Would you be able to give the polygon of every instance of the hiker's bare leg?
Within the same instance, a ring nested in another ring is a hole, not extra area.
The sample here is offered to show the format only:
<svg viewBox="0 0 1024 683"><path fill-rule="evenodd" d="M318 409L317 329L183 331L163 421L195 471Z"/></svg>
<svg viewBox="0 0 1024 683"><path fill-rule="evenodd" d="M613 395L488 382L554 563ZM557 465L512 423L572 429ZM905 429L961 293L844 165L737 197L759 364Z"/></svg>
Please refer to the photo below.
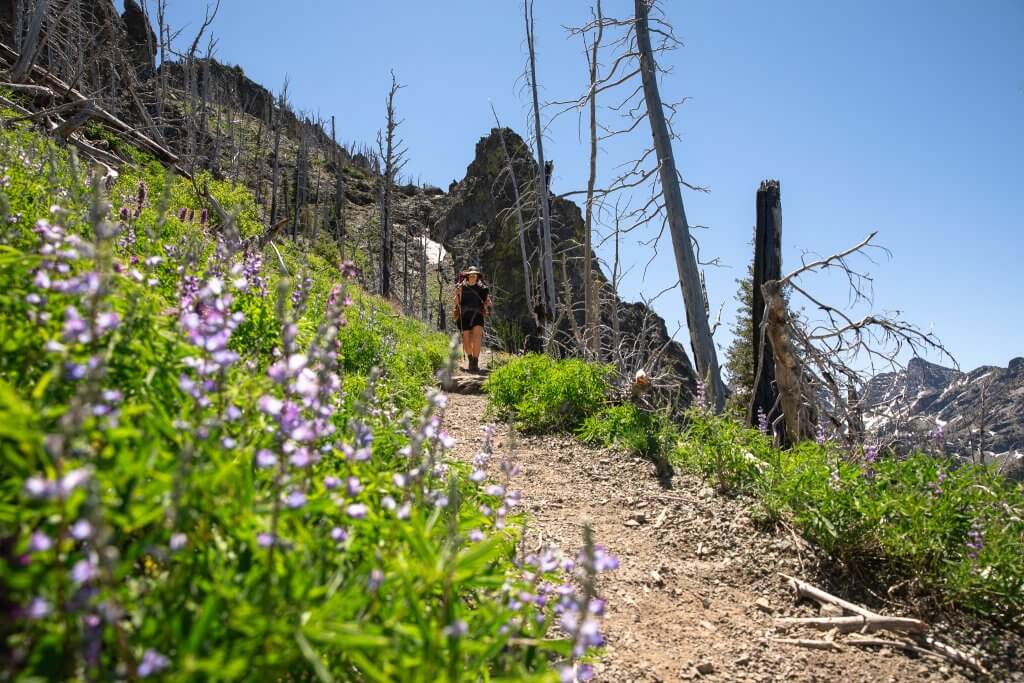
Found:
<svg viewBox="0 0 1024 683"><path fill-rule="evenodd" d="M471 332L472 338L470 350L472 356L479 357L482 347L483 327L478 325L473 327Z"/></svg>
<svg viewBox="0 0 1024 683"><path fill-rule="evenodd" d="M468 363L468 357L473 355L472 346L472 330L462 332L463 349Z"/></svg>

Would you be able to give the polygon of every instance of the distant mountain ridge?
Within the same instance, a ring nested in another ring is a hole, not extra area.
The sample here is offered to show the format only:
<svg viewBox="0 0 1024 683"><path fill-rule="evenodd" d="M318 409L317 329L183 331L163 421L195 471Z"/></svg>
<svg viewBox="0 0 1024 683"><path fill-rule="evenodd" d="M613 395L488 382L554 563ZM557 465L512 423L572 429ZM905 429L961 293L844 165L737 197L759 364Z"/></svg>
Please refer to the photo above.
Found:
<svg viewBox="0 0 1024 683"><path fill-rule="evenodd" d="M868 407L867 425L870 430L907 446L928 438L940 438L935 428L942 428L941 437L948 452L973 461L997 462L1013 478L1024 482L1024 357L1015 357L1006 367L984 366L965 372L935 364L920 358L913 358L902 371L879 374L870 380L865 401Z"/></svg>

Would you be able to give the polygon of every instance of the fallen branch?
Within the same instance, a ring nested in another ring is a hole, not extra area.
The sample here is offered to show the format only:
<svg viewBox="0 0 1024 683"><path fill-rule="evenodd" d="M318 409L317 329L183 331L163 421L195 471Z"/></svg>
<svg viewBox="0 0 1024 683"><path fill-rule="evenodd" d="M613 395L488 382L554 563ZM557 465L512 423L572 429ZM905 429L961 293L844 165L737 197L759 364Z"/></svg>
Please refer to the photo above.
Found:
<svg viewBox="0 0 1024 683"><path fill-rule="evenodd" d="M269 243L274 239L279 231L288 223L290 219L286 217L272 226L257 238L257 244L260 249L264 248Z"/></svg>
<svg viewBox="0 0 1024 683"><path fill-rule="evenodd" d="M32 115L31 111L5 97L0 96L0 104L22 115L23 117ZM10 119L4 119L0 118L0 121L6 123L14 120Z"/></svg>
<svg viewBox="0 0 1024 683"><path fill-rule="evenodd" d="M892 646L922 654L926 653L941 657L985 675L990 674L977 658L924 634L929 626L919 620L878 615L865 608L832 595L808 583L785 574L779 573L794 589L799 597L810 598L820 603L836 605L859 616L852 618L848 617L805 619L780 619L776 621L789 625L802 624L818 628L834 628L841 630L846 623L860 623L862 628L866 625L887 623L904 626L904 629L888 629L907 631L916 645L872 638L848 639L842 642L858 646L881 645ZM791 644L826 649L822 644L831 641L805 641L798 639L772 639L778 642L787 642ZM823 626L831 621L832 626Z"/></svg>
<svg viewBox="0 0 1024 683"><path fill-rule="evenodd" d="M786 579L793 588L799 597L809 598L823 604L832 604L840 607L848 611L866 618L872 618L880 616L864 608L832 595L808 583L782 573L778 574Z"/></svg>
<svg viewBox="0 0 1024 683"><path fill-rule="evenodd" d="M843 640L844 643L861 647L889 647L915 653L919 655L942 660L943 656L931 650L926 649L904 641L893 640L877 638L850 638Z"/></svg>
<svg viewBox="0 0 1024 683"><path fill-rule="evenodd" d="M931 649L946 658L952 661L972 669L977 672L986 675L990 673L981 663L978 659L968 654L934 639L932 636L914 636L914 640L920 645Z"/></svg>
<svg viewBox="0 0 1024 683"><path fill-rule="evenodd" d="M28 120L34 120L44 118L56 114L60 114L67 111L74 111L83 107L87 101L79 101L75 101L69 102L33 113L29 112L20 117L8 119L7 123L15 123Z"/></svg>
<svg viewBox="0 0 1024 683"><path fill-rule="evenodd" d="M290 276L288 269L281 254L274 243L271 241L269 244L273 249L279 259L279 263L283 272L285 276Z"/></svg>
<svg viewBox="0 0 1024 683"><path fill-rule="evenodd" d="M823 630L837 629L840 633L865 632L880 630L886 630L907 633L922 633L928 630L928 625L917 619L879 615L870 617L858 616L800 618L776 618L775 623L777 629L785 629L803 626Z"/></svg>
<svg viewBox="0 0 1024 683"><path fill-rule="evenodd" d="M86 101L82 103L81 110L77 112L74 116L65 120L54 128L52 132L55 136L66 140L75 132L81 129L90 119L95 117L97 110L91 101Z"/></svg>
<svg viewBox="0 0 1024 683"><path fill-rule="evenodd" d="M772 638L768 641L772 642L785 644L814 649L822 650L841 651L840 645L833 641L824 640L804 639L782 638Z"/></svg>
<svg viewBox="0 0 1024 683"><path fill-rule="evenodd" d="M21 84L6 82L0 82L0 87L18 92L20 92L34 96L34 97L47 96L54 100L57 97L55 92L48 87L30 84Z"/></svg>

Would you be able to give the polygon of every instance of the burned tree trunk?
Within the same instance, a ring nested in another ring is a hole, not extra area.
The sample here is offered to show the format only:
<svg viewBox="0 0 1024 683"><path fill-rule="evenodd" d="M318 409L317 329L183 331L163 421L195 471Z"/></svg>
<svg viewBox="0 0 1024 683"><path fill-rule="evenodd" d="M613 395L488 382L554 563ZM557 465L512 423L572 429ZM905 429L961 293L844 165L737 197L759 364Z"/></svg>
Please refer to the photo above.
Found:
<svg viewBox="0 0 1024 683"><path fill-rule="evenodd" d="M271 114L274 126L274 141L273 162L271 184L271 197L270 224L275 225L277 218L278 196L278 186L280 178L280 144L282 119L286 105L287 81L280 94L277 110L271 105Z"/></svg>
<svg viewBox="0 0 1024 683"><path fill-rule="evenodd" d="M21 44L19 57L12 70L11 80L15 83L21 83L25 81L32 68L35 59L35 55L39 45L43 24L47 13L48 5L48 0L35 0L34 10L28 26L28 32Z"/></svg>
<svg viewBox="0 0 1024 683"><path fill-rule="evenodd" d="M775 385L775 372L772 347L764 328L765 298L761 288L766 282L781 280L781 196L780 185L777 180L767 180L762 182L756 196L756 220L751 319L752 325L750 341L754 363L754 381L751 404L748 411L748 421L753 426L757 426L759 409L772 419L776 416L772 414L778 395Z"/></svg>
<svg viewBox="0 0 1024 683"><path fill-rule="evenodd" d="M332 126L332 151L335 177L334 198L332 214L332 231L337 241L342 261L345 257L344 241L345 237L344 208L345 194L344 180L341 165L341 157L337 143L335 127L335 118L332 114L331 122Z"/></svg>
<svg viewBox="0 0 1024 683"><path fill-rule="evenodd" d="M386 100L386 127L384 132L378 134L378 145L379 153L384 164L384 170L381 182L381 267L380 295L386 298L391 296L391 272L393 264L394 238L393 233L393 200L394 184L405 162L404 157L405 152L402 141L396 138L397 128L401 122L396 118L395 97L399 90L405 86L398 84L394 71L391 75L391 85Z"/></svg>
<svg viewBox="0 0 1024 683"><path fill-rule="evenodd" d="M596 5L597 30L588 59L590 79L588 100L589 108L590 152L589 169L585 207L583 256L584 260L584 297L586 340L590 358L595 361L600 361L601 345L599 322L600 317L597 305L597 297L595 289L594 259L592 243L594 203L595 199L596 167L598 149L597 98L599 49L603 34L603 19L601 1L597 0Z"/></svg>
<svg viewBox="0 0 1024 683"><path fill-rule="evenodd" d="M635 0L635 26L642 84L653 142L659 164L660 177L667 222L673 246L695 362L700 379L706 383L711 405L717 414L724 408L725 391L701 288L699 271L683 203L680 180L675 163L672 142L657 81L657 68L653 57L648 20L651 0Z"/></svg>
<svg viewBox="0 0 1024 683"><path fill-rule="evenodd" d="M551 236L551 221L548 192L549 186L543 148L543 130L540 117L540 109L536 76L536 54L534 40L534 26L532 8L532 0L524 0L524 8L529 58L529 76L532 99L532 114L536 138L537 166L536 180L539 206L539 222L542 276L544 283L543 291L548 311L548 320L555 315L557 295L555 289L553 265L553 252Z"/></svg>
<svg viewBox="0 0 1024 683"><path fill-rule="evenodd" d="M804 398L803 369L789 335L789 315L779 279L762 284L761 289L766 303L765 331L773 352L776 381L780 396L786 431L783 445L789 445L805 439L813 438L816 421L813 408Z"/></svg>

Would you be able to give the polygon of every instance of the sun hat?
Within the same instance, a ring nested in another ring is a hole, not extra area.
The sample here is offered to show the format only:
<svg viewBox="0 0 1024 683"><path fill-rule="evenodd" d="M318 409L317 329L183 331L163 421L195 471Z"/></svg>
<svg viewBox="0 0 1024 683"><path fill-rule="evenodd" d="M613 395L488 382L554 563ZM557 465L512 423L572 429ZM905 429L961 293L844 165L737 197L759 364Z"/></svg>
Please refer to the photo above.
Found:
<svg viewBox="0 0 1024 683"><path fill-rule="evenodd" d="M482 275L481 271L475 266L470 266L469 268L465 269L462 273L463 276L467 276L471 274Z"/></svg>

